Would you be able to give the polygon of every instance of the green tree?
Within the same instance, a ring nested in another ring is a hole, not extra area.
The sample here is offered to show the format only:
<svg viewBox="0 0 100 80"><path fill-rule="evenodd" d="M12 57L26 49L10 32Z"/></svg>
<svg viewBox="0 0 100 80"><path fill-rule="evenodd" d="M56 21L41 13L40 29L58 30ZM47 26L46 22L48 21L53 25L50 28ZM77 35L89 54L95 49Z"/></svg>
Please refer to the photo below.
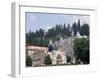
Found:
<svg viewBox="0 0 100 80"><path fill-rule="evenodd" d="M26 65L27 67L32 66L32 58L30 56L26 56Z"/></svg>
<svg viewBox="0 0 100 80"><path fill-rule="evenodd" d="M78 32L80 32L81 25L80 24L80 19L79 19L77 24Z"/></svg>
<svg viewBox="0 0 100 80"><path fill-rule="evenodd" d="M31 44L33 36L32 37L32 33L30 29L29 33L26 33L26 42L29 46Z"/></svg>
<svg viewBox="0 0 100 80"><path fill-rule="evenodd" d="M88 24L84 24L81 26L80 33L82 35L90 36L89 35L89 25Z"/></svg>
<svg viewBox="0 0 100 80"><path fill-rule="evenodd" d="M74 47L75 55L77 60L81 60L84 64L89 64L89 39L87 38L78 38L74 40Z"/></svg>
<svg viewBox="0 0 100 80"><path fill-rule="evenodd" d="M39 31L39 37L43 38L44 34L44 30L40 28Z"/></svg>
<svg viewBox="0 0 100 80"><path fill-rule="evenodd" d="M71 62L71 57L69 56L67 56L67 63Z"/></svg>
<svg viewBox="0 0 100 80"><path fill-rule="evenodd" d="M69 23L66 30L66 32L68 37L72 36L71 35L71 28Z"/></svg>
<svg viewBox="0 0 100 80"><path fill-rule="evenodd" d="M78 30L77 24L74 22L72 26L72 29L74 33L75 36Z"/></svg>
<svg viewBox="0 0 100 80"><path fill-rule="evenodd" d="M39 36L39 32L40 31L36 30L35 35L36 38L40 37Z"/></svg>
<svg viewBox="0 0 100 80"><path fill-rule="evenodd" d="M51 65L52 63L52 59L51 61L50 55L47 55L44 60L44 64L47 65Z"/></svg>

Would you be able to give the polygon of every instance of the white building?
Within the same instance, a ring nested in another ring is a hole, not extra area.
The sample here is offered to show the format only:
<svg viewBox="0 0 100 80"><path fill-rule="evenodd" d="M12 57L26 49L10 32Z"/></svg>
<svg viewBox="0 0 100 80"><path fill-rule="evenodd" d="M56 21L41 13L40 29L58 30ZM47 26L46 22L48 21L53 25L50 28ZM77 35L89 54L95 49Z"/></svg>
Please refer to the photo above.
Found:
<svg viewBox="0 0 100 80"><path fill-rule="evenodd" d="M44 57L47 55L48 47L44 47L34 46L27 46L26 49L26 57L29 56L31 56L32 60L32 66L43 66L44 64Z"/></svg>
<svg viewBox="0 0 100 80"><path fill-rule="evenodd" d="M53 65L58 64L65 64L66 62L66 55L64 54L65 53L59 50L54 50L51 52L46 53L49 54L51 58L52 62Z"/></svg>

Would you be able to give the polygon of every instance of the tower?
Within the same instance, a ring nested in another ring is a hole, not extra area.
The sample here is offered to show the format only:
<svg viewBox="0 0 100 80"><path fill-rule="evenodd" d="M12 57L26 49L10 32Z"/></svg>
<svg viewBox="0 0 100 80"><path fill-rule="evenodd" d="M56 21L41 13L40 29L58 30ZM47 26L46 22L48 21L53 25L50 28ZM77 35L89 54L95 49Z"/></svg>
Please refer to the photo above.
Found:
<svg viewBox="0 0 100 80"><path fill-rule="evenodd" d="M74 32L72 30L71 37L75 36L74 35Z"/></svg>
<svg viewBox="0 0 100 80"><path fill-rule="evenodd" d="M77 32L76 37L80 38L80 34L81 33Z"/></svg>

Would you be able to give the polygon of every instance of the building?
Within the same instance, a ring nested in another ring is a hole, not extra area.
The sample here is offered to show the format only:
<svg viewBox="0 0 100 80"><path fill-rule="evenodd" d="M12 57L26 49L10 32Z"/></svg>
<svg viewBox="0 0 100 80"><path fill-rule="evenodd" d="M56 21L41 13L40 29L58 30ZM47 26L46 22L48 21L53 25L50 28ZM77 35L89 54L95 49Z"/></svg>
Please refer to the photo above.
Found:
<svg viewBox="0 0 100 80"><path fill-rule="evenodd" d="M79 32L77 32L76 36L73 36L73 32L72 31L72 36L64 39L63 39L61 36L59 41L55 41L55 42L51 44L55 47L53 48L56 49L56 53L55 50L53 55L56 57L56 60L54 61L57 61L57 54L60 56L61 56L62 61L62 65L63 63L67 63L67 57L71 57L71 63L75 64L75 59L73 47L73 41L77 38L87 38L87 36L81 36ZM51 42L50 41L50 43L51 43Z"/></svg>
<svg viewBox="0 0 100 80"><path fill-rule="evenodd" d="M50 56L52 61L52 65L61 64L66 64L66 57L64 53L65 52L63 52L59 50L53 50L52 52L48 52L48 53Z"/></svg>
<svg viewBox="0 0 100 80"><path fill-rule="evenodd" d="M26 56L31 56L32 60L32 66L43 66L44 64L44 57L45 57L48 50L48 48L46 47L32 46L27 46L26 49Z"/></svg>

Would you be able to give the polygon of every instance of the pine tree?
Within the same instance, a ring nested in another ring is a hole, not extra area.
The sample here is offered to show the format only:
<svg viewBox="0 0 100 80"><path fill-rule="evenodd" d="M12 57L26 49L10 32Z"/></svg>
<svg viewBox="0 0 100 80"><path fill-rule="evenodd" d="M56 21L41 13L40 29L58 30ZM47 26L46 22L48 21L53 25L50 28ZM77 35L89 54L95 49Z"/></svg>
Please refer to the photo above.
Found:
<svg viewBox="0 0 100 80"><path fill-rule="evenodd" d="M78 30L76 31L80 32L80 27L81 27L80 23L80 19L79 18L77 26Z"/></svg>

